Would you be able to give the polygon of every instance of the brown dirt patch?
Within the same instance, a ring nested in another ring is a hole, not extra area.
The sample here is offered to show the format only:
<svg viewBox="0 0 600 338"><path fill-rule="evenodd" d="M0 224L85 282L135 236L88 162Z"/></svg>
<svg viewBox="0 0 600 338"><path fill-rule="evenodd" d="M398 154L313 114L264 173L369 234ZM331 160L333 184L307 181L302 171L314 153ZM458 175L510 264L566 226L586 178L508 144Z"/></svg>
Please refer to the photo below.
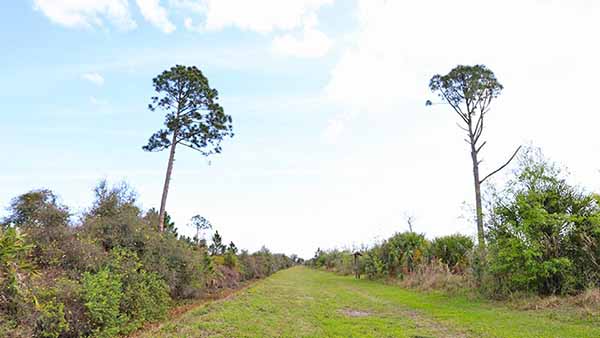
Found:
<svg viewBox="0 0 600 338"><path fill-rule="evenodd" d="M340 309L339 312L349 317L365 317L371 315L371 313L370 312L352 309Z"/></svg>

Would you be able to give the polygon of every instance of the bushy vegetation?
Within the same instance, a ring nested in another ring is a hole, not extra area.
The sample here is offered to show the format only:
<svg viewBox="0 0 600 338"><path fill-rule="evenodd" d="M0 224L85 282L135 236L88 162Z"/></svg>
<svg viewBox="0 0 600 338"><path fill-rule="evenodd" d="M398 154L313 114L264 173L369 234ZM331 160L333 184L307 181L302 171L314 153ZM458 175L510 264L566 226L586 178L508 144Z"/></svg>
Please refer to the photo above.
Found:
<svg viewBox="0 0 600 338"><path fill-rule="evenodd" d="M503 294L519 291L534 292L545 295L550 294L567 294L577 292L589 287L600 287L600 196L590 193L568 183L561 169L543 158L539 152L530 151L521 158L521 165L516 171L514 177L503 190L495 194L488 232L489 250L489 271L496 292Z"/></svg>
<svg viewBox="0 0 600 338"><path fill-rule="evenodd" d="M61 204L58 197L50 190L35 190L14 198L0 229L0 337L112 337L133 332L146 322L159 320L165 317L170 307L180 301L200 297L219 288L238 286L241 281L264 277L295 264L296 260L280 254L273 254L264 248L253 254L243 251L239 254L235 244L223 245L218 234L217 250L208 250L205 242L178 235L174 224L166 214L164 233L158 232L158 213L153 209L144 212L136 205L136 194L125 184L114 186L101 182L95 189L95 198L92 206L83 213L75 223L68 207Z"/></svg>
<svg viewBox="0 0 600 338"><path fill-rule="evenodd" d="M487 224L486 245L480 252L469 237L458 234L428 240L423 235L412 232L399 233L361 252L357 264L353 263L353 252L349 250L318 251L308 264L318 268L323 268L343 274L351 274L356 270L372 279L383 278L397 278L409 286L455 289L477 286L482 293L494 297L506 297L516 292L540 295L561 295L577 293L600 286L600 196L568 183L566 176L559 166L550 162L542 156L540 151L532 148L522 154L511 178L501 190L491 190Z"/></svg>
<svg viewBox="0 0 600 338"><path fill-rule="evenodd" d="M343 274L349 275L354 273L356 269L370 279L391 278L403 279L414 274L422 273L424 268L439 264L447 266L449 271L459 273L465 270L471 257L473 246L473 242L470 237L458 234L440 237L432 241L427 240L423 234L408 231L401 233L397 233L388 239L374 245L367 249L361 251L356 263L354 263L354 251L348 250L335 250L323 251L319 249L314 256L307 264L319 268L323 268Z"/></svg>

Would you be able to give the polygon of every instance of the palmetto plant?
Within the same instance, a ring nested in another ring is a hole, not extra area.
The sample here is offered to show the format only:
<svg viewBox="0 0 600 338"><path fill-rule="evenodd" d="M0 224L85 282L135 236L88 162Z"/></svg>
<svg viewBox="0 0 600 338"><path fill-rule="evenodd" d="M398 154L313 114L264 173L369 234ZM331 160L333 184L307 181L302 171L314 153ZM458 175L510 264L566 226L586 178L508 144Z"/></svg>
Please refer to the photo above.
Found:
<svg viewBox="0 0 600 338"><path fill-rule="evenodd" d="M26 243L23 235L18 232L15 228L10 227L4 229L0 228L0 305L7 307L10 312L15 305L15 300L22 291L25 277L27 274L33 272L33 266L28 258L29 253L33 246Z"/></svg>

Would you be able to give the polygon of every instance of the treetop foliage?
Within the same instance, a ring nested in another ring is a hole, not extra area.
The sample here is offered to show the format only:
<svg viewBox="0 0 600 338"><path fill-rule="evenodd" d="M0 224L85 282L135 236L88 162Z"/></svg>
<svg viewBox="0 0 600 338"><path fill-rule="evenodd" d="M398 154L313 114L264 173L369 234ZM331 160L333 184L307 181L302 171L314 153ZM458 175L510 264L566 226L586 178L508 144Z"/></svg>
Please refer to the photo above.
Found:
<svg viewBox="0 0 600 338"><path fill-rule="evenodd" d="M485 114L492 99L498 97L503 88L492 71L484 65L466 66L460 65L452 69L447 75L434 75L430 81L430 89L435 92L445 101L450 104L453 108L464 120L468 120L471 116L477 112ZM467 111L465 111L460 107L464 103Z"/></svg>
<svg viewBox="0 0 600 338"><path fill-rule="evenodd" d="M45 227L62 226L68 223L70 214L67 207L59 203L58 198L52 191L45 189L40 189L31 191L13 199L9 207L10 215L2 221L6 225L16 227Z"/></svg>
<svg viewBox="0 0 600 338"><path fill-rule="evenodd" d="M207 219L200 215L196 215L191 218L191 223L196 229L201 230L207 230L212 229L212 224Z"/></svg>
<svg viewBox="0 0 600 338"><path fill-rule="evenodd" d="M147 145L142 148L147 151L160 151L170 147L173 143L180 144L200 152L205 156L215 153L221 153L220 143L223 138L233 136L231 116L225 114L223 109L218 102L218 91L209 86L208 80L196 66L187 66L177 65L165 71L153 79L153 85L157 95L153 97L149 107L150 111L161 110L166 112L164 124L166 128L160 130L151 136Z"/></svg>

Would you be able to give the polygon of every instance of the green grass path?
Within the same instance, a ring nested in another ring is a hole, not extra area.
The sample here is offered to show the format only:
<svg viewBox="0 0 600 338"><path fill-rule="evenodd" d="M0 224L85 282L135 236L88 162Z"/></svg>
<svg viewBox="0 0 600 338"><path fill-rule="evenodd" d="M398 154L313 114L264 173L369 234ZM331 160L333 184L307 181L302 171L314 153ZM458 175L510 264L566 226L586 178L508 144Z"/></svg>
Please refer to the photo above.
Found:
<svg viewBox="0 0 600 338"><path fill-rule="evenodd" d="M459 296L447 296L435 293L423 293L375 282L339 276L302 267L296 267L278 273L227 299L207 304L194 309L180 317L145 333L142 337L380 337L532 337L547 338L554 337L577 338L600 337L600 321L579 319L569 314L547 311L519 311L483 301L475 301Z"/></svg>

